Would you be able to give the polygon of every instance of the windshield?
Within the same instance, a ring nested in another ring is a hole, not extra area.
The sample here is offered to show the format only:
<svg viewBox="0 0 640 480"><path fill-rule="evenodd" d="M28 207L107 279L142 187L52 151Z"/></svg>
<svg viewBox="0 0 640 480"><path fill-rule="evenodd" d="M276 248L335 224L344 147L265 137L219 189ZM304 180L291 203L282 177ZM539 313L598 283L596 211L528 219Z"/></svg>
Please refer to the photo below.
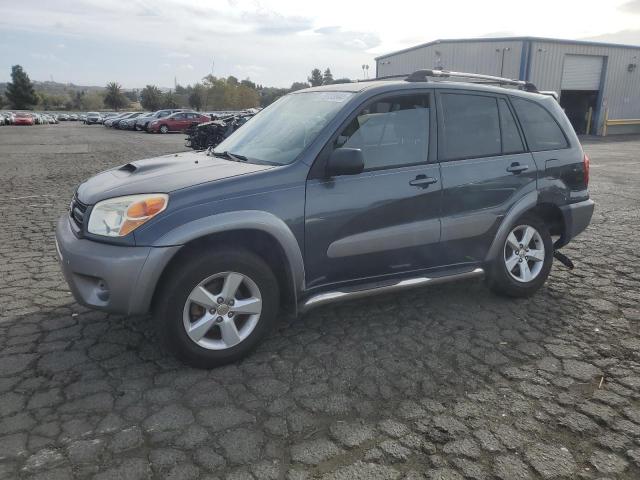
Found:
<svg viewBox="0 0 640 480"><path fill-rule="evenodd" d="M353 94L346 92L312 92L292 94L283 97L262 111L215 148L214 153L219 154L226 152L238 156L247 158L249 162L254 161L282 165L292 163L309 144L313 142L319 133L342 107Z"/></svg>

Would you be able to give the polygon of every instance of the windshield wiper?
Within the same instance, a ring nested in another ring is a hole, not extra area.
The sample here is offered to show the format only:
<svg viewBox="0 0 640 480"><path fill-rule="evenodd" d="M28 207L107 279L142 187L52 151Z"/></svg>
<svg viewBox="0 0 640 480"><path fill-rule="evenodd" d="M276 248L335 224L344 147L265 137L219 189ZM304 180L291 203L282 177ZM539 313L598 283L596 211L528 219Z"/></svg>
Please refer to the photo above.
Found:
<svg viewBox="0 0 640 480"><path fill-rule="evenodd" d="M227 160L246 162L248 161L248 158L242 155L238 154L234 154L227 151L221 152L217 152L213 151L212 153L214 157L229 159Z"/></svg>

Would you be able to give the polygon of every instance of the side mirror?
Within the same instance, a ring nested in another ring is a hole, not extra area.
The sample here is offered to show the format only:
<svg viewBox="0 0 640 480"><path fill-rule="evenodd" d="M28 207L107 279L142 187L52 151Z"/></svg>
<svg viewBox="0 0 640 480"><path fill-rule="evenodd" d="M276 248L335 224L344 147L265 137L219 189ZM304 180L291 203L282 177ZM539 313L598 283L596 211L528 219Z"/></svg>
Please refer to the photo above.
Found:
<svg viewBox="0 0 640 480"><path fill-rule="evenodd" d="M363 172L364 168L364 157L362 150L354 148L338 148L333 151L328 160L326 167L326 175L329 177L344 175L354 175Z"/></svg>

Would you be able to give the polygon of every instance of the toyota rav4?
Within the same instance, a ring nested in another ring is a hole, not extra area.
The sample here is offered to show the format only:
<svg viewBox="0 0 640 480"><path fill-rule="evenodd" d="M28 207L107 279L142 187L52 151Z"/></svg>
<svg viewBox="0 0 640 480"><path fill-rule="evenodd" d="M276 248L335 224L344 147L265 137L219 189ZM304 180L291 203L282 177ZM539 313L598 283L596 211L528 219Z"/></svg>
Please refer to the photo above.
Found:
<svg viewBox="0 0 640 480"><path fill-rule="evenodd" d="M533 85L520 81L463 74L470 82L446 81L449 71L418 71L406 78L326 86L293 92L274 102L214 149L204 152L188 152L131 162L93 176L78 187L68 213L57 222L56 241L64 274L77 301L89 307L128 315L152 312L164 339L176 356L197 367L212 367L244 357L270 330L284 307L296 315L330 302L482 275L493 291L513 297L531 296L547 280L556 252L588 226L595 206L588 193L589 161L562 109L552 96L537 93ZM498 86L474 84L478 78Z"/></svg>

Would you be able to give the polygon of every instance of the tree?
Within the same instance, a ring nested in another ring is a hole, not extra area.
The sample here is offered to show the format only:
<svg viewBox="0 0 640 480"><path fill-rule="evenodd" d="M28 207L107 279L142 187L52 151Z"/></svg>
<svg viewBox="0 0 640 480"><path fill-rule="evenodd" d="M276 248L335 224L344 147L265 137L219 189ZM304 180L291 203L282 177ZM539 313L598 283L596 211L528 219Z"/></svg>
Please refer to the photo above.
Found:
<svg viewBox="0 0 640 480"><path fill-rule="evenodd" d="M121 108L128 105L128 100L123 94L121 85L116 82L111 82L106 85L106 94L104 100L104 104L109 107L117 111Z"/></svg>
<svg viewBox="0 0 640 480"><path fill-rule="evenodd" d="M124 96L131 102L137 102L139 99L139 93L137 89L132 90L123 92Z"/></svg>
<svg viewBox="0 0 640 480"><path fill-rule="evenodd" d="M35 105L38 103L38 97L35 92L32 82L27 74L20 65L14 65L11 72L12 82L8 83L7 85L5 94L10 104L11 108L16 109L26 109Z"/></svg>
<svg viewBox="0 0 640 480"><path fill-rule="evenodd" d="M303 82L293 82L290 88L291 91L295 91L303 89L308 88L310 87L309 83Z"/></svg>
<svg viewBox="0 0 640 480"><path fill-rule="evenodd" d="M165 94L163 95L162 100L162 108L178 108L179 106L177 99L174 93L170 90Z"/></svg>
<svg viewBox="0 0 640 480"><path fill-rule="evenodd" d="M334 79L332 83L335 84L341 84L348 83L352 83L352 80L348 78L345 77L343 78Z"/></svg>
<svg viewBox="0 0 640 480"><path fill-rule="evenodd" d="M323 77L322 73L319 68L315 68L311 71L311 75L312 76L308 77L308 81L313 87L322 85L323 83Z"/></svg>
<svg viewBox="0 0 640 480"><path fill-rule="evenodd" d="M162 92L157 86L153 85L146 85L146 87L142 90L140 95L141 99L141 106L146 110L151 111L155 111L161 108L162 100Z"/></svg>
<svg viewBox="0 0 640 480"><path fill-rule="evenodd" d="M323 76L323 80L322 84L324 85L328 85L332 84L334 80L333 77L332 73L328 67L324 72Z"/></svg>
<svg viewBox="0 0 640 480"><path fill-rule="evenodd" d="M81 110L88 111L96 111L104 108L104 99L102 94L97 92L90 92L82 97L81 104Z"/></svg>
<svg viewBox="0 0 640 480"><path fill-rule="evenodd" d="M175 93L181 95L188 93L188 87L186 88L179 84L176 84L175 87Z"/></svg>
<svg viewBox="0 0 640 480"><path fill-rule="evenodd" d="M249 78L242 80L240 83L245 86L254 89L256 89L256 84L249 79Z"/></svg>
<svg viewBox="0 0 640 480"><path fill-rule="evenodd" d="M191 93L189 94L188 101L190 106L198 111L200 111L205 101L205 89L202 84L197 83L194 86Z"/></svg>

